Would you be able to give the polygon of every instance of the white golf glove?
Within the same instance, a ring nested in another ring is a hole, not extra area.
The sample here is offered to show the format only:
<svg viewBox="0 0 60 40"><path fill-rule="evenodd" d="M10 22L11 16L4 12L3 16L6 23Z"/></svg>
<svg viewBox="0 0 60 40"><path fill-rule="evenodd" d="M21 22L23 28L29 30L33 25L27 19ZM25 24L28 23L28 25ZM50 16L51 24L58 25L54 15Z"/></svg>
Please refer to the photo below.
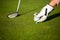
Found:
<svg viewBox="0 0 60 40"><path fill-rule="evenodd" d="M47 4L47 5L43 7L41 11L37 14L36 12L34 15L34 21L37 22L42 22L46 20L48 15L53 9L53 7Z"/></svg>

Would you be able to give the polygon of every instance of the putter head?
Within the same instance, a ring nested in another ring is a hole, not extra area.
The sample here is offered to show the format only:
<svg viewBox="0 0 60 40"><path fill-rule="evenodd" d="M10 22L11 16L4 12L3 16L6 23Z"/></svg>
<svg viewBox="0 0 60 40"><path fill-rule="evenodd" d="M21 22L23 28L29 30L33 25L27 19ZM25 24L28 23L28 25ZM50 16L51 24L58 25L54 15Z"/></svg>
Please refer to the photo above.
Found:
<svg viewBox="0 0 60 40"><path fill-rule="evenodd" d="M14 13L10 13L8 16L8 18L14 18L18 16L18 12L12 12Z"/></svg>

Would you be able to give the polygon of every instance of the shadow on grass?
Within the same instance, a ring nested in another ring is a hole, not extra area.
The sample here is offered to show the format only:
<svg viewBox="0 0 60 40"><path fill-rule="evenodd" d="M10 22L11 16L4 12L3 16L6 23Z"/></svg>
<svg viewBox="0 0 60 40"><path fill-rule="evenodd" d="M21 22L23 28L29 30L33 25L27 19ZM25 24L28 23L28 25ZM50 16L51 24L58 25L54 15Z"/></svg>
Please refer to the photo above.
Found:
<svg viewBox="0 0 60 40"><path fill-rule="evenodd" d="M19 16L24 15L36 10L37 9L35 9L27 11L22 14L19 14L21 15Z"/></svg>
<svg viewBox="0 0 60 40"><path fill-rule="evenodd" d="M36 11L37 13L37 9L41 9L40 8L40 7L33 9L32 9L22 13L22 14L17 15L20 16L30 13L31 12L32 12Z"/></svg>
<svg viewBox="0 0 60 40"><path fill-rule="evenodd" d="M53 19L60 16L60 11L59 13L49 16L45 22Z"/></svg>
<svg viewBox="0 0 60 40"><path fill-rule="evenodd" d="M30 10L21 14L18 14L17 17L24 15L36 10L37 9L32 9L34 10Z"/></svg>

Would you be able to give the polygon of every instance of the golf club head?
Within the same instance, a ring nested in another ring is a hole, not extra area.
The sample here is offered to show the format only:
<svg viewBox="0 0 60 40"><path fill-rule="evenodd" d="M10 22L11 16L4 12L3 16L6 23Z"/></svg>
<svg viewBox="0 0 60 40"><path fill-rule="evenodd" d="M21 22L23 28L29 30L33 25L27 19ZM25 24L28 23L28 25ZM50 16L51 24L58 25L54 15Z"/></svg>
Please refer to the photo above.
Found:
<svg viewBox="0 0 60 40"><path fill-rule="evenodd" d="M14 18L18 16L19 16L18 11L20 6L20 2L21 0L18 1L18 5L16 11L17 12L11 12L8 16L8 18Z"/></svg>
<svg viewBox="0 0 60 40"><path fill-rule="evenodd" d="M8 14L8 18L14 18L18 16L19 15L18 12L10 12L12 13Z"/></svg>

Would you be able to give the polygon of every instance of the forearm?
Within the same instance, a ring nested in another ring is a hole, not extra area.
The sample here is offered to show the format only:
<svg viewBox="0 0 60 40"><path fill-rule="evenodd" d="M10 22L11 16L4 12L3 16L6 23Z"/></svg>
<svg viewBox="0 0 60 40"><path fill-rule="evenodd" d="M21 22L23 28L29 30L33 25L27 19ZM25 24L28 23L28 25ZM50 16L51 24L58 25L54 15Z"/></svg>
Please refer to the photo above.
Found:
<svg viewBox="0 0 60 40"><path fill-rule="evenodd" d="M60 0L51 0L49 4L50 5L53 7L54 7L60 3Z"/></svg>

